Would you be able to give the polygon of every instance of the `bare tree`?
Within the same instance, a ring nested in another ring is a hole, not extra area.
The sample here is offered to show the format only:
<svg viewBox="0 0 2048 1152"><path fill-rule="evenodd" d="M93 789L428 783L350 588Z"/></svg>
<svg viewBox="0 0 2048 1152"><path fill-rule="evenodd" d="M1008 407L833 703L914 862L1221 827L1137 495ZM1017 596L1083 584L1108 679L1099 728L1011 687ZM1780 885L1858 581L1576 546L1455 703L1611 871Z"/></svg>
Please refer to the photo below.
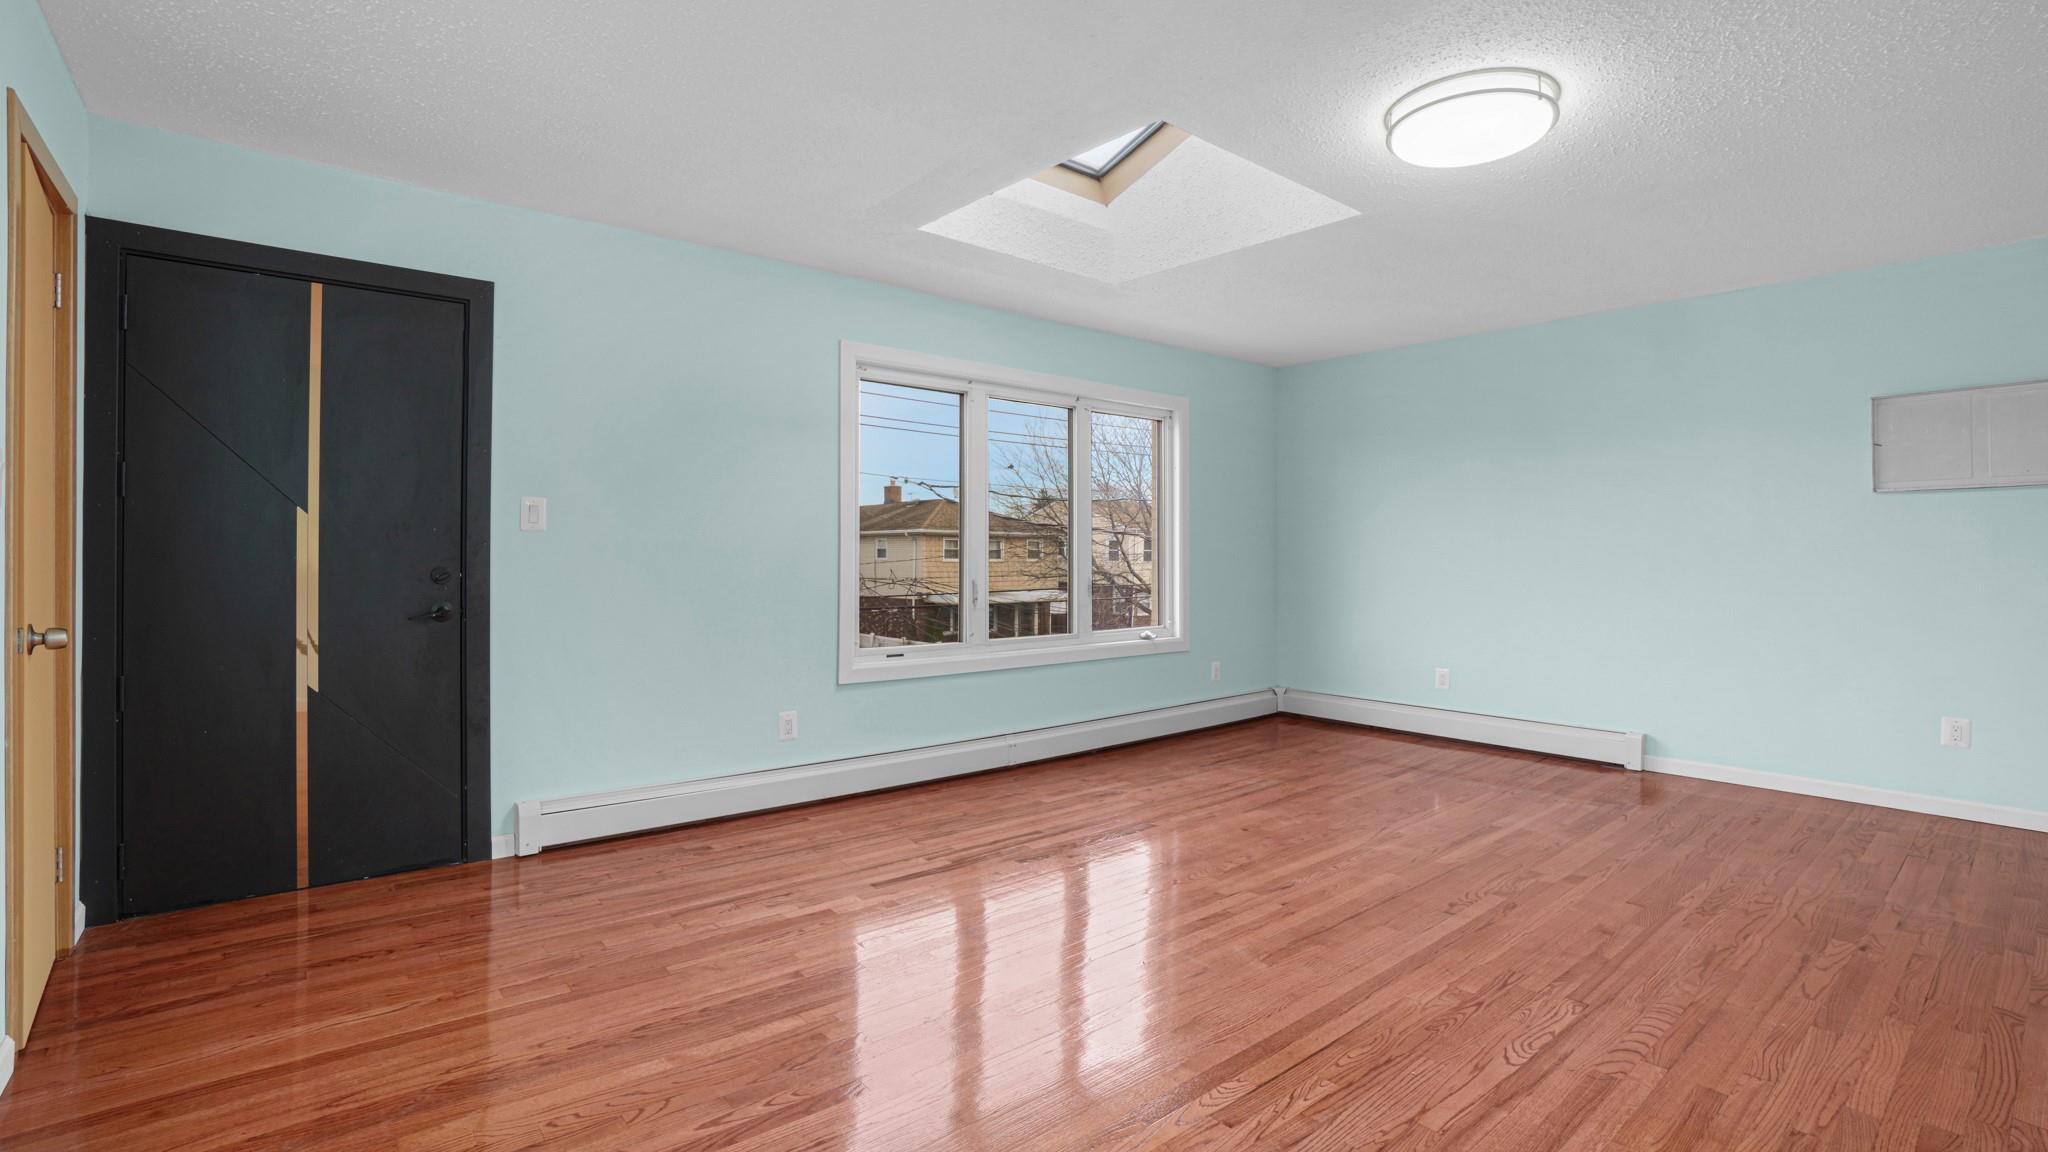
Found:
<svg viewBox="0 0 2048 1152"><path fill-rule="evenodd" d="M1098 414L1092 424L1091 524L1087 533L1092 563L1091 607L1097 626L1141 626L1152 622L1156 572L1158 423L1154 420ZM1007 482L991 478L990 511L1013 520L1044 526L1064 543L1060 549L1047 549L1030 570L1034 581L1046 587L1065 587L1068 579L1067 542L1072 541L1070 452L1065 437L1027 436L1008 454Z"/></svg>
<svg viewBox="0 0 2048 1152"><path fill-rule="evenodd" d="M1082 534L1091 559L1090 603L1096 627L1140 627L1153 623L1156 583L1158 422L1144 418L1096 414L1091 425L1090 523ZM1064 591L1072 597L1070 558L1076 535L1072 522L1073 477L1067 429L1030 430L1039 419L1027 413L1009 413L1025 422L1025 430L1006 430L998 442L1002 446L988 486L991 539L1002 542L1004 553L1000 575L992 574L991 594L1020 591ZM961 625L959 577L936 578L894 573L860 577L861 632L913 643L957 639ZM933 495L952 504L949 494L933 489Z"/></svg>

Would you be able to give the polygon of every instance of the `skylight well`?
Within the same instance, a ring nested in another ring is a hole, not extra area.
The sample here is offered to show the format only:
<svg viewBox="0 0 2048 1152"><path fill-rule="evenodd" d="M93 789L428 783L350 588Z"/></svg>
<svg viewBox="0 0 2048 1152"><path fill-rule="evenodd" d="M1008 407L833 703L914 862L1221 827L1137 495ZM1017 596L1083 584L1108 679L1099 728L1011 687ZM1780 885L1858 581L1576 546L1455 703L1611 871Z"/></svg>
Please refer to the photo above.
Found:
<svg viewBox="0 0 2048 1152"><path fill-rule="evenodd" d="M1169 123L1155 120L1071 157L925 225L923 231L1106 283L1118 284L1346 219L1356 211L1200 139Z"/></svg>

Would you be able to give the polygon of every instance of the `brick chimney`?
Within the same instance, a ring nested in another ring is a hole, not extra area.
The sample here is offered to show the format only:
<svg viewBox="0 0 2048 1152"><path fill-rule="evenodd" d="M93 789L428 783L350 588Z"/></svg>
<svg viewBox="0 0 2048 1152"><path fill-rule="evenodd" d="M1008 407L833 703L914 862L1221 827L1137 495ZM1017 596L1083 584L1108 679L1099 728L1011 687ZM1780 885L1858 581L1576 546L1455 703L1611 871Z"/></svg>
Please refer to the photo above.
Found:
<svg viewBox="0 0 2048 1152"><path fill-rule="evenodd" d="M902 502L902 486L892 478L891 482L884 487L883 494L883 504L897 504Z"/></svg>

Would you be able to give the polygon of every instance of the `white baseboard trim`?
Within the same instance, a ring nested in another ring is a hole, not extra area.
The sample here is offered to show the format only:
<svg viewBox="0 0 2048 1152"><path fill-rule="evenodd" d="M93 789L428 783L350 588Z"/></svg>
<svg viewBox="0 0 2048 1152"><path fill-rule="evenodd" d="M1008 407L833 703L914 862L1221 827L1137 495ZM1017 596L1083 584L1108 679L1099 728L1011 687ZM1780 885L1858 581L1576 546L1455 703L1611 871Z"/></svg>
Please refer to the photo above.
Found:
<svg viewBox="0 0 2048 1152"><path fill-rule="evenodd" d="M491 839L491 860L503 859L514 855L516 850L516 840L514 835L494 835Z"/></svg>
<svg viewBox="0 0 2048 1152"><path fill-rule="evenodd" d="M659 786L517 803L515 829L517 855L530 855L552 846L662 828L1019 765L1273 714L1278 709L1275 691L1266 691L969 741Z"/></svg>
<svg viewBox="0 0 2048 1152"><path fill-rule="evenodd" d="M1541 722L1386 702L1326 693L1280 689L1280 711L1292 714L1614 764L1630 770L1643 770L1644 734Z"/></svg>
<svg viewBox="0 0 2048 1152"><path fill-rule="evenodd" d="M2048 812L2025 809L1813 778L1651 755L1644 764L1648 771L1945 817L2048 833Z"/></svg>
<svg viewBox="0 0 2048 1152"><path fill-rule="evenodd" d="M15 1058L15 1043L10 1036L0 1035L0 1092L4 1092L14 1070Z"/></svg>

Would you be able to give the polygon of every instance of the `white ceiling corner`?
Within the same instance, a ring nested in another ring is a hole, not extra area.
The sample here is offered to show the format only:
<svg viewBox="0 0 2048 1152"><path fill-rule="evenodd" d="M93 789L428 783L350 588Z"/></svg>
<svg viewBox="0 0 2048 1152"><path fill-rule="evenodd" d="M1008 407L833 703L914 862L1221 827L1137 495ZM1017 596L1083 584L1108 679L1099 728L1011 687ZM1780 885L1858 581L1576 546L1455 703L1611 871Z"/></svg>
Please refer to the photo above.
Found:
<svg viewBox="0 0 2048 1152"><path fill-rule="evenodd" d="M440 0L368 0L318 5L289 0L41 0L92 112L475 196L781 258L1013 310L1278 365L2048 235L2048 5L2036 0L1470 0L1059 0L1007 5L895 0L833 6L806 0ZM1152 117L1358 213L1335 223L1131 278L1125 265L1100 281L937 236L922 227ZM1539 145L1491 166L1454 170L1410 169L1388 155L1379 118L1400 94L1434 77L1487 64L1542 68L1562 82L1562 121Z"/></svg>

